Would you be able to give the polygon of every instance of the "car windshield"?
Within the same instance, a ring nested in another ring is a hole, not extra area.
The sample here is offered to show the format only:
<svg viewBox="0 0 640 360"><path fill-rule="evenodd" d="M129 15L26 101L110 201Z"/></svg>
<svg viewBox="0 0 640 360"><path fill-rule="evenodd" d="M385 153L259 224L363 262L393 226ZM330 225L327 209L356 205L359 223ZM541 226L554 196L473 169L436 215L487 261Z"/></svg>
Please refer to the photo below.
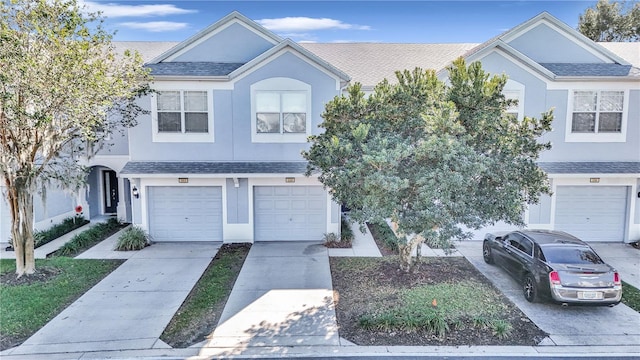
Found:
<svg viewBox="0 0 640 360"><path fill-rule="evenodd" d="M545 247L543 250L544 255L543 255L547 262L561 264L602 264L604 263L598 255L590 249L586 248L568 247Z"/></svg>

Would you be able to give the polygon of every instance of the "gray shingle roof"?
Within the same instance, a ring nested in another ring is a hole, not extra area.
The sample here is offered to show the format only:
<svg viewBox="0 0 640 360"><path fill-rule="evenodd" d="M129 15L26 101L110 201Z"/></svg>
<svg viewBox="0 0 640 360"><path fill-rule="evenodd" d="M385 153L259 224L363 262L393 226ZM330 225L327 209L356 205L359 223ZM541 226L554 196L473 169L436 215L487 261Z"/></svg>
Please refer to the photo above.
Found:
<svg viewBox="0 0 640 360"><path fill-rule="evenodd" d="M164 63L148 64L144 66L151 69L151 74L157 76L225 76L243 65L242 63L226 63L204 62L162 62Z"/></svg>
<svg viewBox="0 0 640 360"><path fill-rule="evenodd" d="M550 174L640 174L640 162L541 162L537 164L546 172Z"/></svg>
<svg viewBox="0 0 640 360"><path fill-rule="evenodd" d="M631 65L624 65L612 63L539 63L545 68L552 72L557 76L628 76L631 69Z"/></svg>
<svg viewBox="0 0 640 360"><path fill-rule="evenodd" d="M385 78L395 81L395 71L401 69L412 69L418 66L425 69L433 69L440 70L458 57L463 55L479 44L473 43L447 44L404 44L370 43L301 43L302 46L352 77L352 82L359 82L365 85L373 86ZM122 53L125 49L136 50L141 54L144 61L149 61L176 45L176 42L114 42L117 52ZM640 64L640 43L598 43L635 66L630 72L635 75Z"/></svg>
<svg viewBox="0 0 640 360"><path fill-rule="evenodd" d="M631 64L635 67L640 67L640 42L599 42L598 44L612 52L625 60Z"/></svg>
<svg viewBox="0 0 640 360"><path fill-rule="evenodd" d="M302 161L296 162L163 162L141 161L129 161L120 173L125 174L302 174L306 171L307 163Z"/></svg>
<svg viewBox="0 0 640 360"><path fill-rule="evenodd" d="M472 43L440 44L379 43L301 43L300 45L349 75L352 79L352 83L359 82L365 86L374 86L385 78L392 83L396 82L395 71L416 68L440 70L461 55L478 44Z"/></svg>

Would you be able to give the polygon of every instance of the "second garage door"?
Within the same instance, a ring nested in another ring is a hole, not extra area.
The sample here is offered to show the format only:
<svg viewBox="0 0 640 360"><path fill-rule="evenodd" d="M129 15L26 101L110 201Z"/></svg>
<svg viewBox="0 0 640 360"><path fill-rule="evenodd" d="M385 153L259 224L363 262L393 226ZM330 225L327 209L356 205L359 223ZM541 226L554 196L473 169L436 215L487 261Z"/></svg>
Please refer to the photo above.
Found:
<svg viewBox="0 0 640 360"><path fill-rule="evenodd" d="M154 187L148 187L149 208L149 232L154 241L222 241L222 194L221 187Z"/></svg>
<svg viewBox="0 0 640 360"><path fill-rule="evenodd" d="M254 191L254 209L255 241L297 241L301 240L321 241L326 229L326 193L321 186L255 186Z"/></svg>
<svg viewBox="0 0 640 360"><path fill-rule="evenodd" d="M626 221L627 197L627 187L621 186L558 186L556 190L556 204L555 229L565 231L585 241L623 241Z"/></svg>

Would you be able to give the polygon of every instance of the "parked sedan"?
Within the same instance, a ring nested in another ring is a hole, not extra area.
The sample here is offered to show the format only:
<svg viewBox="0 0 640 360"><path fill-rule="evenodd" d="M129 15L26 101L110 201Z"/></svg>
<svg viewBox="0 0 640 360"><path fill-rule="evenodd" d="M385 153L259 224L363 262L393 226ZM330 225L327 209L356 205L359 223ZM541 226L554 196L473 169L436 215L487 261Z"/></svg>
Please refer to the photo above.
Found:
<svg viewBox="0 0 640 360"><path fill-rule="evenodd" d="M613 306L621 302L622 288L620 277L616 270L604 262L588 244L569 234L558 231L536 230L525 230L505 233L486 233L483 245L483 258L486 263L499 265L522 284L524 297L531 302L545 299L562 304L605 305Z"/></svg>

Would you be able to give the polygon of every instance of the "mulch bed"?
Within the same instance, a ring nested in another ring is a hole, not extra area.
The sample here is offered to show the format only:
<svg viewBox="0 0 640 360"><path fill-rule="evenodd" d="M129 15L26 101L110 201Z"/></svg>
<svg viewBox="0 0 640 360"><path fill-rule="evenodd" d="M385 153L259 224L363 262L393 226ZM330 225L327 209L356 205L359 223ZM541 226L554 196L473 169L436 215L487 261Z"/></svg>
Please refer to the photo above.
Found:
<svg viewBox="0 0 640 360"><path fill-rule="evenodd" d="M37 267L33 274L24 275L18 278L14 272L8 272L0 274L0 284L8 286L29 285L36 283L46 282L50 279L60 274L62 271L61 269L54 267L49 267L45 266L43 267Z"/></svg>
<svg viewBox="0 0 640 360"><path fill-rule="evenodd" d="M506 339L499 339L493 335L490 329L483 329L472 326L472 319L468 319L462 329L454 329L452 326L445 336L441 338L430 332L422 330L412 331L404 331L395 329L387 331L369 330L359 327L358 320L363 314L363 308L374 302L379 306L394 305L398 298L391 294L381 295L377 289L384 288L403 289L421 285L470 280L480 283L488 287L494 287L487 279L464 258L452 257L448 258L430 258L418 264L413 273L405 273L399 270L397 261L380 261L374 270L367 272L350 271L340 272L334 271L335 263L339 259L331 258L333 287L336 294L336 311L340 336L350 341L362 346L386 345L424 346L431 345L537 345L547 334L541 330L504 296L500 294L500 301L508 305L508 312L503 314L513 327L511 335Z"/></svg>

